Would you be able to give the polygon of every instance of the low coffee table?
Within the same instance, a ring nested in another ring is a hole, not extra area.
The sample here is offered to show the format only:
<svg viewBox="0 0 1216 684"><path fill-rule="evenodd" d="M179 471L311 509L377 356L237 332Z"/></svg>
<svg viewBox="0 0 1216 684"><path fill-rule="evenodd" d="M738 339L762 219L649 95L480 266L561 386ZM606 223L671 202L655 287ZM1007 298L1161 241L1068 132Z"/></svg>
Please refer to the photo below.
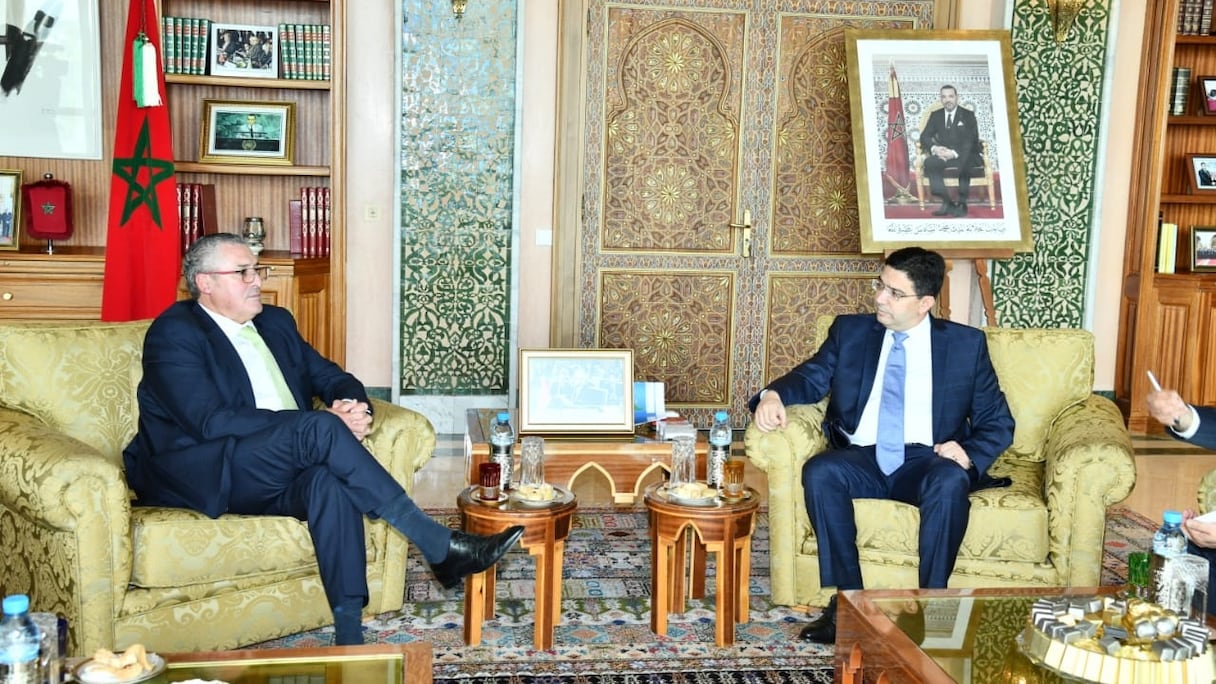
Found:
<svg viewBox="0 0 1216 684"><path fill-rule="evenodd" d="M619 436L546 436L544 466L546 480L573 490L575 481L585 472L597 471L603 474L612 486L614 504L633 504L640 493L639 486L645 476L659 469L670 473L671 443L640 434ZM478 482L478 465L489 460L489 426L498 409L469 409L466 414L465 450L468 482ZM698 433L696 445L698 478L705 480L707 444L704 434ZM520 445L517 441L514 458L518 464ZM513 424L517 424L515 412L511 412Z"/></svg>
<svg viewBox="0 0 1216 684"><path fill-rule="evenodd" d="M1037 588L938 589L930 590L856 590L839 592L835 652L836 681L848 683L875 682L884 674L887 682L949 684L959 681L989 682L1002 681L1065 681L1057 675L1036 666L1019 652L1015 639L1025 626L1031 605L1039 598L1055 596L1088 596L1116 593L1121 587L1081 588ZM924 636L918 644L907 633L924 624ZM911 618L919 611L924 621Z"/></svg>
<svg viewBox="0 0 1216 684"><path fill-rule="evenodd" d="M759 493L747 487L747 496L736 502L718 502L710 506L694 506L678 504L669 499L662 483L647 487L644 498L649 514L650 535L652 542L652 631L660 635L666 635L669 612L683 613L687 594L697 599L705 596L706 553L716 553L716 600L715 643L719 646L734 644L735 625L749 621L749 590L751 538L759 505ZM691 569L691 591L686 591L689 566ZM689 554L692 562L685 564Z"/></svg>
<svg viewBox="0 0 1216 684"><path fill-rule="evenodd" d="M405 644L390 645L386 644L295 649L249 649L215 652L195 652L175 654L162 654L167 663L166 672L151 681L184 681L192 678L233 682L309 681L344 682L358 682L362 684L430 684L432 680L432 649L429 643L414 642Z"/></svg>
<svg viewBox="0 0 1216 684"><path fill-rule="evenodd" d="M554 628L560 621L561 584L564 543L569 534L573 515L577 507L577 498L568 490L557 488L558 498L553 504L541 507L529 506L512 500L496 505L487 505L474 500L473 493L478 488L468 487L459 494L457 502L465 532L483 535L495 534L515 525L522 525L526 529L520 543L536 560L536 611L534 627L534 646L540 650L552 649ZM495 613L494 601L496 572L495 565L485 571L467 577L465 587L464 640L469 645L480 645L482 624L486 616L493 618Z"/></svg>

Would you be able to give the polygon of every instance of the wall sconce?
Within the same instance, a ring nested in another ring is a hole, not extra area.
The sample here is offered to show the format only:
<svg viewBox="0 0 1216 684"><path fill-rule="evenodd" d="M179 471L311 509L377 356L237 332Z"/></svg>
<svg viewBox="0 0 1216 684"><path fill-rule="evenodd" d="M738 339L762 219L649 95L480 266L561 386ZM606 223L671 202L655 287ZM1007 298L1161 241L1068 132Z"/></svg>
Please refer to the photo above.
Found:
<svg viewBox="0 0 1216 684"><path fill-rule="evenodd" d="M452 11L454 16L458 21L462 19L468 2L468 0L451 0Z"/></svg>
<svg viewBox="0 0 1216 684"><path fill-rule="evenodd" d="M1056 42L1064 42L1067 38L1070 28L1085 5L1086 0L1047 0L1052 16L1055 38Z"/></svg>

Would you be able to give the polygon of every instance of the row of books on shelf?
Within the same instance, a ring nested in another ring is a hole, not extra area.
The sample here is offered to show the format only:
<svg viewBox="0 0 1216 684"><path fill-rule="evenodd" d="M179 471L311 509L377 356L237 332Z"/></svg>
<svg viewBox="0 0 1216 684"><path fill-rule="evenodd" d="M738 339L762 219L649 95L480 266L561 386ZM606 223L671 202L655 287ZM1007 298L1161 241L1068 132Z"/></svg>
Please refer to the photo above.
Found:
<svg viewBox="0 0 1216 684"><path fill-rule="evenodd" d="M1172 71L1172 76L1169 105L1169 113L1173 116L1182 116L1188 113L1189 96L1191 88L1191 78L1192 70L1187 67L1175 67Z"/></svg>
<svg viewBox="0 0 1216 684"><path fill-rule="evenodd" d="M162 17L162 60L166 74L202 75L310 80L330 80L332 65L332 41L331 26L322 24L282 23L277 26L262 26L223 24L202 18L174 17Z"/></svg>
<svg viewBox="0 0 1216 684"><path fill-rule="evenodd" d="M300 198L288 201L288 218L289 252L292 257L312 258L329 256L331 229L330 192L328 187L302 187L300 191ZM183 253L191 245L205 235L218 233L215 192L215 186L211 184L178 182L177 186L179 223Z"/></svg>
<svg viewBox="0 0 1216 684"><path fill-rule="evenodd" d="M1177 31L1178 35L1211 35L1212 19L1214 0L1181 0L1178 17Z"/></svg>

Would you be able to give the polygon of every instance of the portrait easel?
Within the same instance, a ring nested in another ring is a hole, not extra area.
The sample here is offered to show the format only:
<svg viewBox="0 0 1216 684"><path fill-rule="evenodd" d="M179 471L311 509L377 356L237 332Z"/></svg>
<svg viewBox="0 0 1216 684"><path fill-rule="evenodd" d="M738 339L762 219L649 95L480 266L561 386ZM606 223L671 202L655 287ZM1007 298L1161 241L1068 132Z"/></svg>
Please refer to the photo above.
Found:
<svg viewBox="0 0 1216 684"><path fill-rule="evenodd" d="M999 324L996 316L994 300L987 264L988 259L1012 259L1015 253L1013 249L1006 250L985 248L976 249L943 249L935 250L946 260L946 274L941 293L938 298L939 314L942 319L950 319L949 275L953 265L953 261L962 259L971 260L974 268L988 326L997 327ZM889 249L884 252L884 258L895 250Z"/></svg>

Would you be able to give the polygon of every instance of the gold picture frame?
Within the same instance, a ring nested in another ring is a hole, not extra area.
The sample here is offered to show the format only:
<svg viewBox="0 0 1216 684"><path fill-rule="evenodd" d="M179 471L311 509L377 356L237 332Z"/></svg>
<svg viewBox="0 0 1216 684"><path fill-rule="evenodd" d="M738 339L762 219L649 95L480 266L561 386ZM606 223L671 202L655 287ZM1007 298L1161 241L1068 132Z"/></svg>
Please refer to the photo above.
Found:
<svg viewBox="0 0 1216 684"><path fill-rule="evenodd" d="M879 253L911 245L940 250L1032 251L1033 243L1009 33L1004 31L867 31L851 29L845 31L861 241L863 253ZM947 125L946 109L952 112Z"/></svg>
<svg viewBox="0 0 1216 684"><path fill-rule="evenodd" d="M200 162L231 164L294 165L295 103L282 101L243 101L203 99L199 157Z"/></svg>
<svg viewBox="0 0 1216 684"><path fill-rule="evenodd" d="M0 169L0 250L18 250L20 246L20 239L22 192L22 171L16 170Z"/></svg>
<svg viewBox="0 0 1216 684"><path fill-rule="evenodd" d="M628 349L520 349L519 356L519 434L624 434L634 432L633 397L633 351Z"/></svg>

